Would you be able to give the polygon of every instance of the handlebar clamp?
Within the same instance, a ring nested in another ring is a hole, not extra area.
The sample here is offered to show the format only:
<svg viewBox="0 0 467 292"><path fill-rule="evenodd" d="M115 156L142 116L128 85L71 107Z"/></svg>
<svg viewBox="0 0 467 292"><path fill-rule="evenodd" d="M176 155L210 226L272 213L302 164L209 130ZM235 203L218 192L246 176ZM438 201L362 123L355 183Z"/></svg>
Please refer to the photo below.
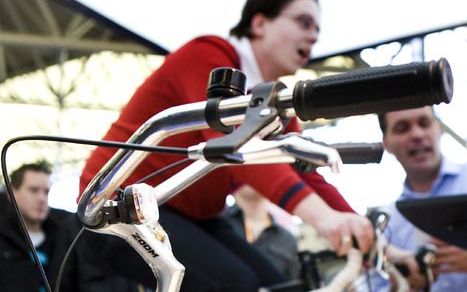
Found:
<svg viewBox="0 0 467 292"><path fill-rule="evenodd" d="M222 99L244 95L246 91L245 89L246 85L246 77L244 73L237 69L225 67L221 67L212 70L209 77L207 92L207 101L205 109L205 117L206 121L211 128L224 133L231 133L233 130L233 126L226 126L221 121L219 113L219 104Z"/></svg>
<svg viewBox="0 0 467 292"><path fill-rule="evenodd" d="M274 121L278 114L276 107L276 101L277 93L287 87L281 82L273 82L271 83L261 83L253 89L251 101L246 110L245 117L243 124L228 135L211 140L207 142L203 152L204 156L208 161L215 162L240 163L244 162L233 154L252 137L269 124Z"/></svg>

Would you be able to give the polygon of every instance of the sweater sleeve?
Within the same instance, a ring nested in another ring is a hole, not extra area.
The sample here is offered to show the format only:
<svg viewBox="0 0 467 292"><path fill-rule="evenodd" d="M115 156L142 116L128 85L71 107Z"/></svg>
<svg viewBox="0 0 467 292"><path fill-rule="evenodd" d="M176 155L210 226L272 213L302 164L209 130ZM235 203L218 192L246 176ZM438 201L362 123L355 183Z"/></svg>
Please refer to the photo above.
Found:
<svg viewBox="0 0 467 292"><path fill-rule="evenodd" d="M334 186L326 182L324 178L315 171L307 174L301 174L289 164L276 164L274 165L250 165L231 168L230 173L232 176L232 181L237 185L244 183L248 184L267 197L274 203L291 213L300 201L307 196L314 192L318 194L330 207L339 211L349 212L353 212L353 210Z"/></svg>
<svg viewBox="0 0 467 292"><path fill-rule="evenodd" d="M292 211L299 202L306 196L313 193L313 189L302 180L292 169L288 164L277 164L275 165L260 165L234 166L226 168L226 173L231 185L235 185L248 184L266 196L272 201L288 211ZM179 95L187 97L189 102L205 100L205 96L207 79L210 70L215 67L233 65L232 60L226 59L225 46L215 48L212 43L203 48L204 44L189 47L190 52L185 52L184 56L187 56L185 63L187 67L192 68L189 72L185 72L177 79L182 85L179 89ZM206 141L221 136L221 134L212 130L200 130L201 140ZM200 56L200 58L192 58L193 55ZM218 54L218 56L213 56L213 54ZM179 57L177 61L181 61Z"/></svg>
<svg viewBox="0 0 467 292"><path fill-rule="evenodd" d="M240 67L240 61L233 47L222 39L213 36L197 38L167 57L163 65L146 80L135 93L107 134L105 139L112 140L125 141L137 128L154 114L172 106L196 102L205 101L207 84L210 71L217 67ZM224 198L231 190L231 185L249 184L267 197L273 202L290 212L294 210L295 206L305 197L315 192L313 181L307 182L288 164L235 166L221 169L205 177L168 202L172 206L187 215L198 218L205 218L222 209L224 205ZM179 134L168 138L163 141L162 145L186 147L221 136L222 134L210 129L195 131ZM125 183L132 183L156 169L177 161L178 157L167 155L159 155L153 154L146 158L145 162L141 164ZM112 155L114 151L99 147L94 151L83 172L81 187L84 188L92 177ZM155 185L176 172L174 169L159 177L147 182ZM292 119L288 127L289 131L299 131L296 119ZM326 188L322 187L323 192L318 194L326 199ZM204 193L203 200L200 200L200 189Z"/></svg>
<svg viewBox="0 0 467 292"><path fill-rule="evenodd" d="M304 182L309 185L313 187L316 192L330 207L336 210L344 212L355 212L335 187L327 182L320 174L315 171L309 173L299 173L299 175ZM286 128L286 132L301 132L301 129L296 118L292 119ZM294 171L299 172L295 168Z"/></svg>
<svg viewBox="0 0 467 292"><path fill-rule="evenodd" d="M327 202L332 207L338 210L342 210L351 211L352 210L336 189L325 181L319 174L315 172L311 175L302 177L297 173L293 167L287 164L277 164L275 165L259 165L239 166L229 167L227 172L232 185L248 184L266 196L274 203L288 211L292 212L300 201L311 193L315 192ZM187 58L186 66L193 69L187 74L183 74L180 84L185 84L180 87L180 94L188 98L189 102L204 100L208 75L212 68L223 66L238 66L235 58L225 59L232 54L225 54L225 46L217 46L217 50L212 50L212 45L216 46L215 42L208 45L211 51L202 43L197 46L190 46L191 53L186 56L193 55L202 56L199 58ZM202 139L206 141L220 136L220 134L212 130L201 131ZM296 118L290 120L286 130L297 132L301 130ZM212 54L220 54L214 58ZM213 60L208 62L205 60Z"/></svg>
<svg viewBox="0 0 467 292"><path fill-rule="evenodd" d="M315 171L309 173L303 173L299 174L302 180L313 187L317 194L332 208L339 211L346 212L355 212L352 208L342 196L338 190L332 185L327 182L320 174Z"/></svg>

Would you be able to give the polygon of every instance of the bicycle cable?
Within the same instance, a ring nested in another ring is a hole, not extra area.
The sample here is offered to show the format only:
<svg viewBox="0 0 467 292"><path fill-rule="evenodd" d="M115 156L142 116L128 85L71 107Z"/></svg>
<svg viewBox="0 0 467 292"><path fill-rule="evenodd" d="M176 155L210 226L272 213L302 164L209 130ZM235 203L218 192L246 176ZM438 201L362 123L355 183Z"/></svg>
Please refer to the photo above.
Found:
<svg viewBox="0 0 467 292"><path fill-rule="evenodd" d="M184 159L183 159L165 166L162 168L149 174L136 182L134 183L136 184L141 183L166 171L172 168L176 167L185 163L191 160L190 158L186 158Z"/></svg>
<svg viewBox="0 0 467 292"><path fill-rule="evenodd" d="M85 230L86 229L83 225L77 234L68 248L66 253L62 261L57 277L54 288L54 292L59 292L61 284L61 281L64 269L66 265L66 263L70 255L78 240L82 234Z"/></svg>
<svg viewBox="0 0 467 292"><path fill-rule="evenodd" d="M189 151L185 148L157 146L143 146L138 144L126 143L111 141L94 140L75 138L71 138L59 136L35 135L29 136L22 136L11 139L5 143L5 144L2 148L0 160L2 173L5 183L6 190L20 225L21 232L26 241L27 245L31 252L35 264L44 283L45 288L48 292L52 292L51 288L44 270L41 264L34 246L30 238L22 215L16 200L14 196L6 165L6 155L9 147L18 142L25 141L47 141L67 143L105 147L153 152L182 155L187 155ZM171 168L167 166L157 173L159 174ZM185 161L187 159L184 159L176 163L175 167L179 165L181 161ZM150 177L157 175L153 173Z"/></svg>

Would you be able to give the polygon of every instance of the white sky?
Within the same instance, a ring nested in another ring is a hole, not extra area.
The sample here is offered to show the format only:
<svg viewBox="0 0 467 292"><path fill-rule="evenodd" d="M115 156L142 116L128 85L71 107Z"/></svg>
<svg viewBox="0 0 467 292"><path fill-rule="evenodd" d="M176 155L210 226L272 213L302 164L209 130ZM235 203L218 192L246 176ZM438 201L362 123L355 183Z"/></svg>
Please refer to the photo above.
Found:
<svg viewBox="0 0 467 292"><path fill-rule="evenodd" d="M319 41L314 50L314 56L325 55L367 45L437 27L467 22L467 16L462 0L426 0L354 0L350 1L334 0L321 0L320 4L322 8L322 27ZM227 1L211 0L173 0L167 1L145 0L118 0L106 1L84 0L74 0L90 7L106 17L151 41L170 51L174 50L193 37L204 34L214 34L226 36L229 30L238 20L245 0L231 0Z"/></svg>

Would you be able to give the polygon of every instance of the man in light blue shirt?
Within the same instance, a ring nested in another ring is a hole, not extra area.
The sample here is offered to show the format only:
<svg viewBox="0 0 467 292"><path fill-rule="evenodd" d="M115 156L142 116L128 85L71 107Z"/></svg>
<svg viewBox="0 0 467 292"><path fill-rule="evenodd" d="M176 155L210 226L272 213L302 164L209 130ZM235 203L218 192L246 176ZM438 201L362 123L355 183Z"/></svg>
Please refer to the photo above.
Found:
<svg viewBox="0 0 467 292"><path fill-rule="evenodd" d="M380 125L383 132L383 141L387 151L394 154L406 172L406 177L403 192L398 200L415 199L467 194L467 164L460 165L449 161L441 155L440 148L441 126L434 116L433 109L428 107L392 112L379 116ZM423 277L418 273L418 268L414 256L419 247L429 242L437 246L436 259L434 270L437 276L431 291L467 291L467 250L462 249L445 243L434 238L416 228L401 215L394 205L389 206L388 211L391 216L387 230L391 246L388 250L388 256L393 261L406 264L411 272L409 280L412 288L422 288L425 284ZM376 275L373 279L373 287L378 291L389 291L389 284ZM433 214L435 221L437 214Z"/></svg>

